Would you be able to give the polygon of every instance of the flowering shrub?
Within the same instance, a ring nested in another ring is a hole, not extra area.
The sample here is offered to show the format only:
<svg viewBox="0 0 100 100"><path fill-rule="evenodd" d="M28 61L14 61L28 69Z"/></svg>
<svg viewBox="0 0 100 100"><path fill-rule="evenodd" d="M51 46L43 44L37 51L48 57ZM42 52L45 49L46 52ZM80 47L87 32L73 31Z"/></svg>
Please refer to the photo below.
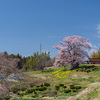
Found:
<svg viewBox="0 0 100 100"><path fill-rule="evenodd" d="M76 70L63 71L61 69L59 70L51 73L53 74L57 77L63 79L67 78L68 74Z"/></svg>

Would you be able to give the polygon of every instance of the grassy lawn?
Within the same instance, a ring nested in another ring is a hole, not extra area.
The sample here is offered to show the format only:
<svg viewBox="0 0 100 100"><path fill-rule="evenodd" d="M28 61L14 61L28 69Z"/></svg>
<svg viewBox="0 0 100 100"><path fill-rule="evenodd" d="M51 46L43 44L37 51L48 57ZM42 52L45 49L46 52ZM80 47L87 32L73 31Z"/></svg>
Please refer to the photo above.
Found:
<svg viewBox="0 0 100 100"><path fill-rule="evenodd" d="M27 75L28 78L29 76L29 79L35 81L35 82L37 81L39 82L32 87L27 88L25 91L18 91L20 95L23 95L17 100L48 100L46 99L55 100L65 100L71 96L75 96L76 95L85 89L88 88L89 85L96 82L100 82L100 66L97 66L98 69L93 68L87 69L84 68L90 66L90 65L83 64L85 65L80 65L80 66L79 70L75 69L77 70L67 71L69 70L64 71L64 67L60 67L55 69L45 70L43 71L45 72L37 71L33 71L25 72L22 74ZM87 100L90 98L98 97L99 99L100 92L100 88L99 85L97 89L96 87L96 91L93 91L89 93L83 97L78 98L79 100L83 100L83 98ZM44 83L48 83L51 85L46 87L44 84ZM45 87L47 88L43 90L41 90L41 87ZM81 86L81 88L79 89L77 89L77 86ZM69 87L72 85L74 85L74 88ZM68 67L70 66L66 66L66 69L70 68ZM61 83L64 86L60 86ZM33 89L33 92L30 91ZM30 82L33 83L34 85L34 82ZM27 83L29 86L28 82ZM15 99L10 99L13 100ZM35 92L34 90L35 88Z"/></svg>

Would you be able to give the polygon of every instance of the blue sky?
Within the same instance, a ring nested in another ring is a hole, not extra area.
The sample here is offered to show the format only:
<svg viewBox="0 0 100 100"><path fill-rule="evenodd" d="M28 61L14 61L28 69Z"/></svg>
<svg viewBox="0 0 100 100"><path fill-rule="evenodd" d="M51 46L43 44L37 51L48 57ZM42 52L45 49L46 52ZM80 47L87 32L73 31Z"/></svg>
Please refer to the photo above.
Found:
<svg viewBox="0 0 100 100"><path fill-rule="evenodd" d="M50 51L51 53L51 57L53 57L57 55L58 51L55 49L53 49L53 45L58 44L58 42L63 40L64 37L72 36L73 35L77 35L85 37L89 39L92 46L91 52L93 50L97 50L100 46L100 0L0 0L0 52L2 52L6 51L10 54L14 53L15 54L19 53L23 56L29 56L33 54L35 52L40 50L40 42L42 45L42 50L45 51Z"/></svg>

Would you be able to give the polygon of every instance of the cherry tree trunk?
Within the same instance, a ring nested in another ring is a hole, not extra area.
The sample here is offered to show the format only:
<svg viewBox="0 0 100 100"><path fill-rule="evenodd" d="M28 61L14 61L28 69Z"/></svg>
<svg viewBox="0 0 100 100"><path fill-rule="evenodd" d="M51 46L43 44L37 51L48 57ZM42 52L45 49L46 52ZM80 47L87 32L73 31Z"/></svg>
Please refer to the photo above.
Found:
<svg viewBox="0 0 100 100"><path fill-rule="evenodd" d="M77 63L73 65L71 65L71 69L69 70L77 69L79 66L79 64Z"/></svg>

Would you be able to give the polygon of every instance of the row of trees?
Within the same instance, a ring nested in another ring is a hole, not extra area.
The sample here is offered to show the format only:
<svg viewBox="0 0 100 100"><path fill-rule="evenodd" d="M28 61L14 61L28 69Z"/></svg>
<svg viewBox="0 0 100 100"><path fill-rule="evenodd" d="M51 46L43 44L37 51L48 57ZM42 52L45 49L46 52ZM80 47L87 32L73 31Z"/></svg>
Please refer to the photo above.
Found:
<svg viewBox="0 0 100 100"><path fill-rule="evenodd" d="M55 45L54 48L56 48L60 50L59 54L54 58L56 59L51 59L50 56L50 52L46 52L46 51L41 53L40 55L39 52L36 52L32 55L34 56L24 57L22 58L19 54L15 55L11 54L13 55L10 55L11 57L18 58L22 59L23 65L23 66L26 70L30 69L37 70L42 70L43 72L44 67L52 66L54 62L54 65L55 67L62 66L70 65L71 67L71 69L77 68L79 64L83 63L83 62L85 58L85 57L89 57L87 51L86 53L86 49L90 49L90 45L88 40L86 38L79 36L72 36L68 37L65 37L63 40L64 42L61 41L60 44L62 45ZM92 54L92 58L100 58L100 48L98 52L93 52ZM7 54L6 51L5 54Z"/></svg>
<svg viewBox="0 0 100 100"><path fill-rule="evenodd" d="M100 47L98 51L94 51L91 53L91 57L94 58L100 58Z"/></svg>
<svg viewBox="0 0 100 100"><path fill-rule="evenodd" d="M15 59L16 58L20 59L22 66L18 69L32 70L42 70L43 72L45 66L46 67L53 66L54 60L54 58L50 58L50 52L46 52L46 51L41 53L40 55L38 51L37 52L33 52L35 53L31 56L25 57L20 56L22 55L16 54L18 55L12 54L9 55L6 51L3 53L7 58L9 57Z"/></svg>
<svg viewBox="0 0 100 100"><path fill-rule="evenodd" d="M45 52L47 51L43 52L41 53L43 54L39 54L39 52L36 52L33 54L34 55L27 58L26 57L26 61L24 57L23 60L23 61L25 65L25 69L28 70L29 69L38 70L42 70L43 72L44 68L44 67L48 67L53 65L54 61L54 59L51 59L50 56L50 52Z"/></svg>

